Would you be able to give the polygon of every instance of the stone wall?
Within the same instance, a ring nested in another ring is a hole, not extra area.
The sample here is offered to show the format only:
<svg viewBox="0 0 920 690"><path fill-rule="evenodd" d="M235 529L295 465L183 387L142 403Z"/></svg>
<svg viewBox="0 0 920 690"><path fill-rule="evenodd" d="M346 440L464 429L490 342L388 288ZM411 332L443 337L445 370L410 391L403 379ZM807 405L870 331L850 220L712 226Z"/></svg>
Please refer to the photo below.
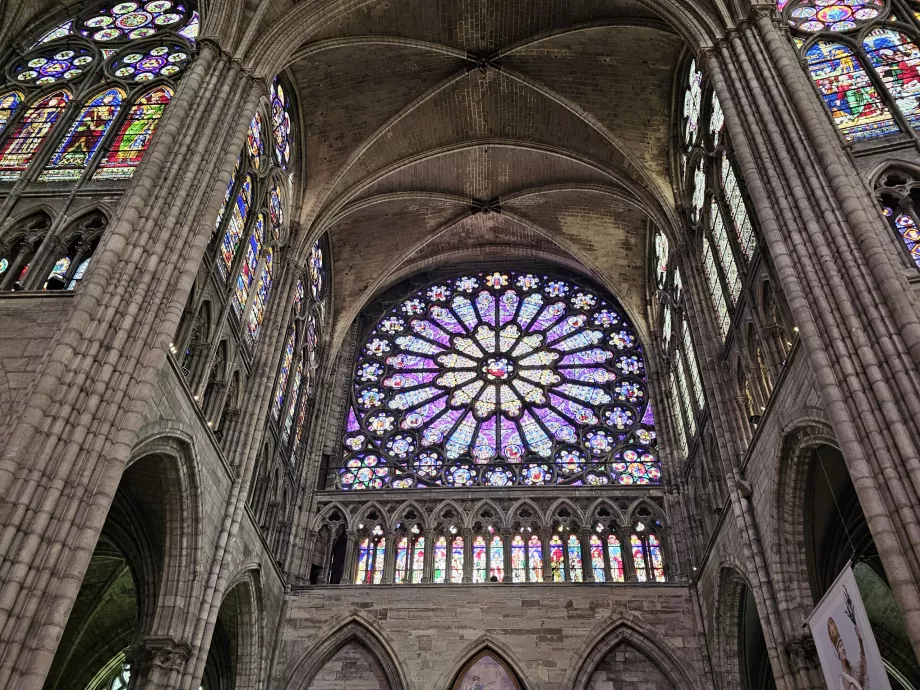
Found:
<svg viewBox="0 0 920 690"><path fill-rule="evenodd" d="M577 687L608 690L698 688L703 664L690 593L684 585L533 585L483 584L475 585L381 586L334 586L297 589L291 599L281 645L278 674L273 689L298 690L328 686L310 684L319 666L350 639L347 633L352 628L358 638L371 639L392 658L381 660L392 665L405 680L405 690L447 690L466 661L484 648L493 649L520 677L524 690L554 690ZM355 680L366 678L366 665L352 664ZM617 675L619 685L605 685L610 674ZM331 664L323 665L323 679L333 672ZM348 673L348 664L334 672Z"/></svg>

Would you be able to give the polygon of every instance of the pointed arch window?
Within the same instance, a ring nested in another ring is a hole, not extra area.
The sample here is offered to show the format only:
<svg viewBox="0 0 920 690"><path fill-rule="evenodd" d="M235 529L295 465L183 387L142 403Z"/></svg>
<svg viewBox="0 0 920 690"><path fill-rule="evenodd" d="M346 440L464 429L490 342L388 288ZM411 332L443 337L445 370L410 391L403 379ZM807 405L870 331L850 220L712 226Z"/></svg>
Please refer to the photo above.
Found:
<svg viewBox="0 0 920 690"><path fill-rule="evenodd" d="M449 555L447 537L443 535L434 540L434 552L433 565L434 569L433 576L433 582L437 584L446 582L448 577L448 566Z"/></svg>
<svg viewBox="0 0 920 690"><path fill-rule="evenodd" d="M121 88L111 88L95 97L81 112L77 119L71 126L58 148L52 156L40 178L40 181L78 180L92 158L119 110L125 95Z"/></svg>
<svg viewBox="0 0 920 690"><path fill-rule="evenodd" d="M19 91L10 91L0 96L0 133L1 135L6 125L11 119L22 102L23 96Z"/></svg>
<svg viewBox="0 0 920 690"><path fill-rule="evenodd" d="M816 0L777 1L777 7L792 27L796 45L804 54L808 70L837 127L846 140L856 142L897 133L909 128L920 128L920 108L916 96L920 82L920 51L917 46L916 10L906 16L894 10L905 6L874 0L856 0L837 7L826 7ZM841 38L833 41L823 36L836 32Z"/></svg>
<svg viewBox="0 0 920 690"><path fill-rule="evenodd" d="M221 261L218 265L223 275L227 276L232 269L236 253L244 231L252 201L252 178L247 176L242 184L233 206L221 244Z"/></svg>
<svg viewBox="0 0 920 690"><path fill-rule="evenodd" d="M167 106L173 95L173 90L165 86L152 89L136 99L107 152L92 179L125 179L131 177L147 151Z"/></svg>
<svg viewBox="0 0 920 690"><path fill-rule="evenodd" d="M630 540L633 562L637 580L641 582L657 581L658 582L666 582L662 545L656 532L640 521L635 525Z"/></svg>
<svg viewBox="0 0 920 690"><path fill-rule="evenodd" d="M289 169L292 155L291 134L291 105L286 92L281 82L276 78L272 84L271 97L271 106L272 128L276 160L283 169Z"/></svg>
<svg viewBox="0 0 920 690"><path fill-rule="evenodd" d="M421 536L419 526L413 526L407 533L398 540L394 576L394 584L402 584L421 583L423 576L425 545L425 537Z"/></svg>
<svg viewBox="0 0 920 690"><path fill-rule="evenodd" d="M493 534L489 544L489 571L490 581L504 582L504 545L502 537L498 534Z"/></svg>
<svg viewBox="0 0 920 690"><path fill-rule="evenodd" d="M473 558L472 578L474 583L481 583L487 581L487 549L486 540L483 535L477 535L473 538L472 549L472 560Z"/></svg>
<svg viewBox="0 0 920 690"><path fill-rule="evenodd" d="M285 397L287 392L287 385L291 370L294 358L294 353L296 342L296 333L293 327L289 329L289 335L285 347L275 393L273 411L276 417L280 417L284 406Z"/></svg>
<svg viewBox="0 0 920 690"><path fill-rule="evenodd" d="M263 258L263 267L247 320L247 333L251 341L255 341L258 337L271 291L273 276L273 253L272 249L266 249Z"/></svg>
<svg viewBox="0 0 920 690"><path fill-rule="evenodd" d="M48 95L28 108L19 122L8 134L0 150L0 180L9 181L17 180L29 166L33 157L65 110L72 97L68 90L60 90Z"/></svg>
<svg viewBox="0 0 920 690"><path fill-rule="evenodd" d="M916 209L920 199L920 180L912 173L893 168L880 176L876 186L876 193L882 213L890 227L897 237L915 267L920 268L920 224Z"/></svg>
<svg viewBox="0 0 920 690"><path fill-rule="evenodd" d="M359 584L380 584L382 581L386 550L386 540L382 527L377 525L360 541L357 564L355 582Z"/></svg>
<svg viewBox="0 0 920 690"><path fill-rule="evenodd" d="M554 534L551 538L549 547L550 555L551 572L553 582L564 582L566 578L565 571L565 558L564 547L562 539L558 534Z"/></svg>
<svg viewBox="0 0 920 690"><path fill-rule="evenodd" d="M238 315L242 316L248 303L250 290L256 278L265 240L264 231L264 216L258 215L247 245L247 249L236 282L234 308Z"/></svg>
<svg viewBox="0 0 920 690"><path fill-rule="evenodd" d="M191 3L158 2L132 3L110 0L88 4L77 16L45 31L27 52L6 67L11 83L5 88L0 83L0 181L17 181L33 164L43 166L38 182L81 182L90 170L95 181L131 178L148 147L176 85L193 59L198 17ZM128 99L127 95L151 80L159 85ZM55 150L48 159L43 155L43 141L53 138ZM80 102L80 109L66 107L73 96ZM58 120L67 131L59 136ZM59 87L53 94L46 94L49 87ZM34 103L23 109L23 102Z"/></svg>
<svg viewBox="0 0 920 690"><path fill-rule="evenodd" d="M524 538L522 534L517 534L512 538L511 549L512 582L517 583L522 583L527 581L527 559L526 546Z"/></svg>

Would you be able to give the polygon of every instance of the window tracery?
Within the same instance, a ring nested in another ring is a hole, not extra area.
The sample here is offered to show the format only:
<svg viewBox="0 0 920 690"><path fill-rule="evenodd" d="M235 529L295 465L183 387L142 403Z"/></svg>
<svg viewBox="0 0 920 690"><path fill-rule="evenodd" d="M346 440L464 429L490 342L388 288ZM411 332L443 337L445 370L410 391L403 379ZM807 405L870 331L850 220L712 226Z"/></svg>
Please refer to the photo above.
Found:
<svg viewBox="0 0 920 690"><path fill-rule="evenodd" d="M0 90L0 181L18 181L33 165L43 167L37 182L77 182L87 179L125 179L131 177L146 151L174 91L174 87L193 59L199 18L191 3L172 0L150 0L146 2L110 2L89 7L77 16L46 32L25 55L13 62L6 71L12 82Z"/></svg>
<svg viewBox="0 0 920 690"><path fill-rule="evenodd" d="M882 214L902 246L913 265L920 269L920 223L915 206L920 197L920 179L905 171L893 169L881 175L876 185L876 193Z"/></svg>
<svg viewBox="0 0 920 690"><path fill-rule="evenodd" d="M545 512L527 502L505 513L485 498L467 516L442 504L431 512L426 511L424 501L386 502L370 507L353 495L344 505L335 500L333 509L321 509L313 530L321 535L327 559L334 559L336 535L350 534L354 547L351 563L346 566L356 584L478 584L501 583L528 584L597 582L611 584L642 581L651 583L667 581L664 529L658 510L643 501L629 509L624 501L622 510L603 500L582 510L566 503ZM358 525L356 531L348 531L346 520ZM333 567L330 560L323 569L328 574ZM328 582L328 577L318 576L317 581Z"/></svg>
<svg viewBox="0 0 920 690"><path fill-rule="evenodd" d="M842 2L827 0L778 0L777 7L793 30L795 44L804 57L813 81L839 131L849 141L860 141L907 131L920 125L920 53L916 41L920 27L913 4L901 0L857 0Z"/></svg>
<svg viewBox="0 0 920 690"><path fill-rule="evenodd" d="M378 319L364 340L354 370L351 404L346 421L344 466L338 472L339 487L346 490L393 488L575 484L658 484L661 474L655 448L654 419L647 395L644 356L636 334L620 307L586 286L551 275L508 272L484 272L437 281L403 299Z"/></svg>

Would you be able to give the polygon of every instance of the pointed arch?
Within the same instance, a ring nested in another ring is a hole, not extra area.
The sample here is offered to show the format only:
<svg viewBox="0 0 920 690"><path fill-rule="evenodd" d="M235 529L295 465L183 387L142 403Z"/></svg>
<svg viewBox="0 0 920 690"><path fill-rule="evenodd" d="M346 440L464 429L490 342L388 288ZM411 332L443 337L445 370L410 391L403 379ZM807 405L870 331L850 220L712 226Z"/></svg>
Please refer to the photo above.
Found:
<svg viewBox="0 0 920 690"><path fill-rule="evenodd" d="M434 687L440 690L452 690L463 673L484 656L488 655L504 666L521 690L530 690L533 686L527 679L522 667L515 661L514 656L509 648L501 642L486 633L469 644L456 656L454 661L442 675Z"/></svg>
<svg viewBox="0 0 920 690"><path fill-rule="evenodd" d="M587 690L588 684L595 670L608 654L624 643L632 646L643 654L669 681L673 690L696 690L697 685L693 683L684 668L688 660L679 658L677 650L665 639L656 632L632 620L620 619L610 623L604 623L589 634L586 639L597 639L597 643L581 652L570 665L565 681L559 686L573 690Z"/></svg>
<svg viewBox="0 0 920 690"><path fill-rule="evenodd" d="M218 613L218 619L227 639L218 641L212 636L211 645L223 642L230 646L230 657L233 661L234 687L238 690L258 690L266 670L264 643L264 610L261 572L258 563L246 563L230 581ZM199 662L199 671L203 671L206 659L203 655Z"/></svg>
<svg viewBox="0 0 920 690"><path fill-rule="evenodd" d="M532 510L533 514L533 520L541 527L545 526L544 515L542 510L529 498L520 498L508 511L508 522L510 526L519 515L519 511L524 508L528 508Z"/></svg>
<svg viewBox="0 0 920 690"><path fill-rule="evenodd" d="M582 525L585 521L585 516L580 509L576 507L572 501L564 497L558 499L552 503L546 512L544 524L551 525L560 508L565 507L571 511L572 515L571 519Z"/></svg>
<svg viewBox="0 0 920 690"><path fill-rule="evenodd" d="M354 523L347 509L340 503L336 501L329 504L320 511L313 522L313 529L318 530L325 524L324 521L332 512L337 511L342 515L342 519L345 529L351 529Z"/></svg>
<svg viewBox="0 0 920 690"><path fill-rule="evenodd" d="M716 673L721 677L723 686L742 688L739 647L738 623L743 603L742 599L745 589L751 588L747 579L736 564L724 561L721 566L716 600L715 625L718 655L716 659Z"/></svg>
<svg viewBox="0 0 920 690"><path fill-rule="evenodd" d="M16 181L30 164L35 154L40 148L70 102L73 94L67 89L61 89L47 95L32 104L15 126L7 135L0 151L0 181Z"/></svg>
<svg viewBox="0 0 920 690"><path fill-rule="evenodd" d="M596 516L600 508L605 507L611 511L611 519L621 525L627 524L627 516L615 503L606 497L602 497L594 501L588 508L585 514L586 520L590 520Z"/></svg>
<svg viewBox="0 0 920 690"><path fill-rule="evenodd" d="M116 87L109 87L92 97L72 124L39 178L40 181L66 181L79 179L97 151L102 141L120 110L125 97L124 89Z"/></svg>
<svg viewBox="0 0 920 690"><path fill-rule="evenodd" d="M128 113L106 155L93 175L93 179L123 179L131 177L144 156L156 131L160 121L173 95L173 89L164 85L159 85L142 94L135 100Z"/></svg>
<svg viewBox="0 0 920 690"><path fill-rule="evenodd" d="M509 526L509 518L502 509L491 499L486 499L477 503L474 508L470 511L466 527L472 528L477 518L484 519L480 517L484 509L491 509L494 514L493 520L497 523L495 527L502 528Z"/></svg>
<svg viewBox="0 0 920 690"><path fill-rule="evenodd" d="M395 528L396 524L401 521L408 510L415 510L418 516L417 520L423 530L431 526L429 516L426 511L422 509L419 503L414 500L410 500L399 505L398 509L393 512L392 522L391 527Z"/></svg>
<svg viewBox="0 0 920 690"><path fill-rule="evenodd" d="M463 526L467 525L469 517L467 513L458 502L452 499L447 499L440 502L430 513L433 525L438 520L440 520L443 513L447 508L453 509L456 514L455 520L457 524Z"/></svg>
<svg viewBox="0 0 920 690"><path fill-rule="evenodd" d="M320 636L321 641L312 647L305 649L299 660L293 664L283 687L287 690L307 690L315 677L330 659L349 642L358 642L378 661L384 672L391 690L409 690L408 677L399 662L393 645L382 630L376 624L360 614L356 613L334 625L328 633Z"/></svg>

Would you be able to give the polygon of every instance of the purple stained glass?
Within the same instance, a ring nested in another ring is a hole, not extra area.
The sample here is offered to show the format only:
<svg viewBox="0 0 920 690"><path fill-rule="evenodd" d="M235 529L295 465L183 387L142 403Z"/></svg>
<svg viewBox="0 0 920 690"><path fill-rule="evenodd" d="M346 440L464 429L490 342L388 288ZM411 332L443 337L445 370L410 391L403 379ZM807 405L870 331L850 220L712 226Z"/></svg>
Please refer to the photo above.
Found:
<svg viewBox="0 0 920 690"><path fill-rule="evenodd" d="M165 32L178 32L191 41L197 36L197 30L192 36L185 32L193 23L197 29L197 15L184 3L171 0L151 0L144 2L131 0L111 2L84 13L75 23L75 27L79 34L99 44L121 43L150 37Z"/></svg>
<svg viewBox="0 0 920 690"><path fill-rule="evenodd" d="M662 472L656 454L654 424L647 402L644 357L637 337L620 305L587 286L556 276L496 272L462 276L424 286L389 306L362 340L354 370L352 398L346 422L340 483L342 489L397 487L397 482L367 481L368 473L357 475L369 453L376 459L375 469L386 468L386 477L408 478L398 486L426 487L620 483L659 484Z"/></svg>

